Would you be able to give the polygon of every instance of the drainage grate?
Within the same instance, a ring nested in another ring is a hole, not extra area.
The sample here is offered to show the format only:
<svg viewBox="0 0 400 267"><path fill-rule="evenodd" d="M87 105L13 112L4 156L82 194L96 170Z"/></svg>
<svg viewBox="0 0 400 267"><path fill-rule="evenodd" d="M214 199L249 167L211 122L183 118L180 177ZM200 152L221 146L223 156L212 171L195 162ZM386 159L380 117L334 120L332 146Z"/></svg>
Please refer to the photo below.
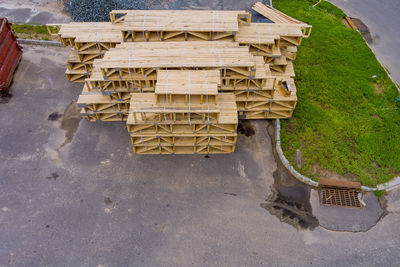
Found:
<svg viewBox="0 0 400 267"><path fill-rule="evenodd" d="M358 191L354 189L349 188L327 187L322 186L321 188L320 195L320 201L322 205L334 206L354 208L362 208L362 206L358 198Z"/></svg>

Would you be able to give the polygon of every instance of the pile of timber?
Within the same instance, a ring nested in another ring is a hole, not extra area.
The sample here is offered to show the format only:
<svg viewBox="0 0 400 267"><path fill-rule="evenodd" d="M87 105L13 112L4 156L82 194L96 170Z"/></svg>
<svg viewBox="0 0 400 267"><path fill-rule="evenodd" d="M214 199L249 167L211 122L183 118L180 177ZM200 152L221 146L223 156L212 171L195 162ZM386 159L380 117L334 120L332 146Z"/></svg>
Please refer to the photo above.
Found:
<svg viewBox="0 0 400 267"><path fill-rule="evenodd" d="M66 77L72 82L84 82L83 90L78 100L82 115L90 121L126 121L135 153L145 154L229 153L235 150L237 124L238 118L249 119L290 118L297 102L293 63L302 40L310 35L311 26L292 20L271 9L269 15L275 23L251 23L251 13L243 11L169 10L117 10L110 12L111 22L89 23L73 23L59 25L58 37L64 45L72 48L67 63Z"/></svg>
<svg viewBox="0 0 400 267"><path fill-rule="evenodd" d="M230 93L218 93L218 85L221 81L219 70L160 70L157 74L157 83L154 94L142 93L132 93L127 124L128 130L130 134L134 152L138 154L191 154L195 153L202 154L229 153L234 152L237 135L237 109L234 95Z"/></svg>
<svg viewBox="0 0 400 267"><path fill-rule="evenodd" d="M115 46L123 41L121 34L121 25L114 24L110 22L71 22L73 23L59 25L49 24L47 28L50 34L52 34L49 26L56 26L58 30L57 36L61 43L65 46L71 47L70 55L67 60L67 66L66 75L68 80L74 82L84 82L86 78L89 78L93 67L93 63L95 59L102 58L106 51Z"/></svg>

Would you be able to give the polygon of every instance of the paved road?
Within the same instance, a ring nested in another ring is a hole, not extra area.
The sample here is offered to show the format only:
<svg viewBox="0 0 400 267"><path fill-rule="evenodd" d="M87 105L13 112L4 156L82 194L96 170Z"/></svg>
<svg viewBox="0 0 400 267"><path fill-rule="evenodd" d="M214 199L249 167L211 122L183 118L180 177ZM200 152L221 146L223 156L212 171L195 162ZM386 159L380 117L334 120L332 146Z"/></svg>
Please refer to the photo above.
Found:
<svg viewBox="0 0 400 267"><path fill-rule="evenodd" d="M48 24L46 23L66 23L72 21L69 15L63 11L62 1L56 0L0 0L0 17L5 17L12 22L19 23Z"/></svg>
<svg viewBox="0 0 400 267"><path fill-rule="evenodd" d="M396 0L386 0L382 1L370 0L328 0L338 6L349 16L359 18L369 27L371 34L374 39L374 43L370 45L371 48L378 58L382 63L384 67L388 69L396 83L400 85L400 48L400 36L399 32L400 26L400 1Z"/></svg>
<svg viewBox="0 0 400 267"><path fill-rule="evenodd" d="M399 194L390 195L389 207L390 213L369 231L358 233L329 231L319 226L310 209L315 208L317 217L325 211L318 208L316 192L311 192L311 206L309 189L300 186L293 180L279 173L272 153L271 142L267 129L271 124L267 121L252 121L250 125L256 132L253 136L240 135L236 152L230 155L205 157L201 155L153 156L136 156L131 154L128 135L123 123L91 122L79 119L73 100L79 95L81 86L67 82L64 76L65 64L69 49L32 47L27 46L11 89L12 97L1 101L0 116L0 265L11 266L186 266L191 265L200 266L319 265L374 265L378 264L393 265L399 262L400 231L398 227ZM287 191L301 209L298 213L292 209L269 211L265 200L273 195L271 189L284 195ZM299 228L299 219L310 224L306 229ZM359 229L357 219L353 216L355 230ZM341 221L344 213L339 212L336 220Z"/></svg>

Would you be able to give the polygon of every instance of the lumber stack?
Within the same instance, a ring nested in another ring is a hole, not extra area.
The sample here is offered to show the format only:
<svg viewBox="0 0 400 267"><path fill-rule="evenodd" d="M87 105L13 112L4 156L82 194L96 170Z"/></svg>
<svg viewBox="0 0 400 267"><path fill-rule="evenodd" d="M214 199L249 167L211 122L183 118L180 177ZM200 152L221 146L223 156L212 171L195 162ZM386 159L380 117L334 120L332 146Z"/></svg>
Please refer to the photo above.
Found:
<svg viewBox="0 0 400 267"><path fill-rule="evenodd" d="M238 118L235 98L232 93L218 93L218 85L221 81L219 70L161 70L157 72L158 79L154 94L144 93L132 93L127 124L128 130L130 134L134 152L140 154L206 154L229 153L234 152L236 143Z"/></svg>
<svg viewBox="0 0 400 267"><path fill-rule="evenodd" d="M57 34L59 41L65 46L71 47L71 51L67 61L67 68L66 73L67 79L73 82L84 82L86 78L90 77L94 60L102 57L107 50L122 42L121 29L120 25L113 24L109 22L71 22L73 23L58 25L47 25L50 26L56 26L60 29ZM49 33L51 33L49 27L48 28Z"/></svg>
<svg viewBox="0 0 400 267"><path fill-rule="evenodd" d="M82 116L91 121L126 121L134 152L138 154L158 154L229 153L235 150L238 118L257 119L288 118L292 116L297 100L293 63L302 40L310 35L311 26L291 18L269 7L257 3L253 8L269 16L272 23L251 23L251 14L244 11L180 10L115 10L110 13L111 22L89 23L75 23L59 25L58 37L65 46L72 47L67 63L67 78L71 81L85 83L78 101Z"/></svg>

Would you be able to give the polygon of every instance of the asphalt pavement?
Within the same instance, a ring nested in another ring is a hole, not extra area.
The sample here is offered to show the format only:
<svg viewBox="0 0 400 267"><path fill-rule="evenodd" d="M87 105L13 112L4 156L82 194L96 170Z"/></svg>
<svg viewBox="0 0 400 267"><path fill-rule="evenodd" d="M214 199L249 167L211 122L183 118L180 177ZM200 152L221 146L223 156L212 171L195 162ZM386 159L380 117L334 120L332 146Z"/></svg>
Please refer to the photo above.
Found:
<svg viewBox="0 0 400 267"><path fill-rule="evenodd" d="M129 137L123 122L89 122L79 118L79 112L74 101L79 95L82 85L67 82L64 75L68 49L25 46L23 59L17 71L11 91L12 96L1 101L0 118L0 266L205 266L311 265L376 264L395 265L399 260L400 233L397 194L388 203L390 213L381 219L382 210L379 206L372 212L375 220L368 231L358 233L327 230L327 220L320 220L324 207L316 208L315 192L301 185L278 168L273 155L270 134L272 125L268 120L252 121L245 125L256 132L251 136L239 135L236 152L228 155L211 155L208 159L204 155L136 156L131 150ZM353 212L349 209L338 214L332 221L343 221L343 214ZM274 200L279 200L279 210L274 207ZM330 222L335 228L341 224Z"/></svg>
<svg viewBox="0 0 400 267"><path fill-rule="evenodd" d="M382 64L388 71L396 84L400 85L400 62L398 59L400 56L400 36L399 32L400 26L400 1L396 0L386 0L382 1L370 0L328 0L339 7L349 16L361 19L368 27L371 33L373 39L373 43L369 45Z"/></svg>

